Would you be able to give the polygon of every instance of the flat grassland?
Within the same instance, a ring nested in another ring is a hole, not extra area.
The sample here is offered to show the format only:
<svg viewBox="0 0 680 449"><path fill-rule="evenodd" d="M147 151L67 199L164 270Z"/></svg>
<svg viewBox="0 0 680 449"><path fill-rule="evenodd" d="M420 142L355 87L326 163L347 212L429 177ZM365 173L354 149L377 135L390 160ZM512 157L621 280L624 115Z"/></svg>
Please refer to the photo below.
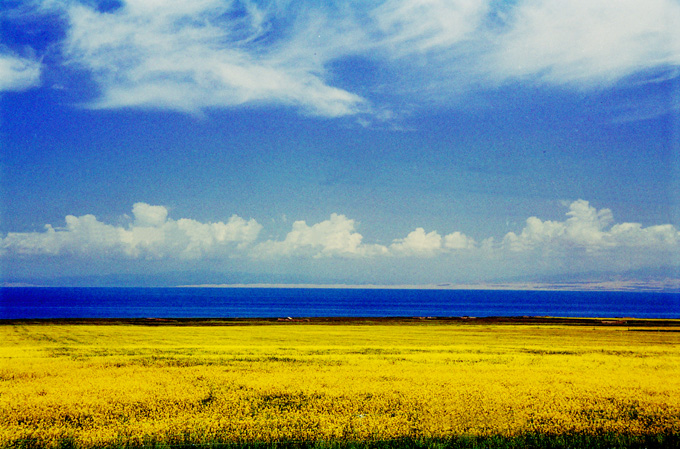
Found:
<svg viewBox="0 0 680 449"><path fill-rule="evenodd" d="M680 327L655 328L582 320L577 325L558 322L508 323L417 321L281 322L188 322L149 326L115 322L84 323L1 323L0 328L0 447L126 447L221 446L374 447L627 447L673 447L680 439Z"/></svg>

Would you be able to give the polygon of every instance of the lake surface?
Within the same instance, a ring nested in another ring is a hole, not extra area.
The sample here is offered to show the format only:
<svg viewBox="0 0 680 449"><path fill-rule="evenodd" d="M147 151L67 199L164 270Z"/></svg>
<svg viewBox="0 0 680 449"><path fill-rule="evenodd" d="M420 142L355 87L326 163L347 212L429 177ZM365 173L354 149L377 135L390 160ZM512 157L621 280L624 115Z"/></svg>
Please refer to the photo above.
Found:
<svg viewBox="0 0 680 449"><path fill-rule="evenodd" d="M477 317L502 316L608 317L665 318L680 318L680 293L587 292L459 290L331 289L274 288L75 288L0 287L0 319L40 318L238 318L307 317L348 317L473 316Z"/></svg>

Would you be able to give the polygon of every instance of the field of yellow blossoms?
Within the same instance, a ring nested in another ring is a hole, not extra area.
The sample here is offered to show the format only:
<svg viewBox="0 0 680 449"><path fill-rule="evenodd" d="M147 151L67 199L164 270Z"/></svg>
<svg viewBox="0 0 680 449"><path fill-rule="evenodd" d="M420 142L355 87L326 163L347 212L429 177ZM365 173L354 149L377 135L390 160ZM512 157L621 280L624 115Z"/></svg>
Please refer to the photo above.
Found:
<svg viewBox="0 0 680 449"><path fill-rule="evenodd" d="M253 325L169 326L68 324L0 324L0 447L155 447L287 442L441 441L458 436L511 438L525 434L618 435L647 436L680 434L680 332L610 326L449 324L427 323L373 324L262 323Z"/></svg>

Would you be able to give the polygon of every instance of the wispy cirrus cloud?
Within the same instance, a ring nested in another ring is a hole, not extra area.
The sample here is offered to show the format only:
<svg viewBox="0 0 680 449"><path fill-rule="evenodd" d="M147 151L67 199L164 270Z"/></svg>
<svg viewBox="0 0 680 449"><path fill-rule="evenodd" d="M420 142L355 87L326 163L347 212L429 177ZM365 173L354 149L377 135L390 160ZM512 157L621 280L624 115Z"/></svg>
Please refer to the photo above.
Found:
<svg viewBox="0 0 680 449"><path fill-rule="evenodd" d="M677 73L680 63L680 4L674 0L635 1L583 0L564 2L557 0L522 0L515 2L456 0L345 2L279 2L209 0L152 2L137 0L121 0L119 7L104 11L95 7L93 2L38 0L44 7L61 13L66 24L65 39L59 46L67 67L79 66L89 72L100 90L87 105L94 108L161 108L195 113L207 109L271 104L293 108L304 114L331 117L364 115L387 121L405 107L417 109L434 101L447 103L465 93L494 89L501 83L539 84L568 89L587 90L613 86L632 77L643 83L657 79L661 73ZM349 58L370 60L374 74L356 74L342 63ZM35 66L23 59L25 80L9 84L27 87L35 85Z"/></svg>
<svg viewBox="0 0 680 449"><path fill-rule="evenodd" d="M369 15L374 22L372 26L378 30L375 46L383 48L391 57L405 57L430 53L451 51L463 41L476 39L475 33L479 31L490 8L489 2L465 0L431 0L418 2L398 0L387 0L370 11Z"/></svg>
<svg viewBox="0 0 680 449"><path fill-rule="evenodd" d="M497 43L484 58L488 68L500 79L518 79L533 78L549 84L568 85L583 87L609 85L621 79L637 73L680 65L680 31L677 25L680 21L680 4L673 0L653 0L642 2L627 0L614 2L603 0L580 0L565 2L550 0L525 0L517 3L507 14L503 25L492 34Z"/></svg>
<svg viewBox="0 0 680 449"><path fill-rule="evenodd" d="M134 107L170 109L193 112L212 107L230 107L261 103L293 106L310 114L333 117L357 113L363 108L364 100L358 95L328 84L324 79L326 57L295 43L300 38L295 26L279 24L283 29L274 29L275 23L282 22L275 7L261 7L252 2L225 2L221 0L154 2L127 0L122 7L110 12L102 12L83 4L70 4L64 9L70 25L63 50L68 60L90 70L101 89L101 96L89 105L96 108ZM324 40L334 41L337 36L331 21L320 16L316 21L296 16L289 20L306 20L325 31ZM343 38L336 46L347 42ZM285 38L277 37L280 32Z"/></svg>
<svg viewBox="0 0 680 449"><path fill-rule="evenodd" d="M20 91L29 89L40 85L41 63L37 60L17 56L8 51L3 50L0 46L0 92L5 91Z"/></svg>

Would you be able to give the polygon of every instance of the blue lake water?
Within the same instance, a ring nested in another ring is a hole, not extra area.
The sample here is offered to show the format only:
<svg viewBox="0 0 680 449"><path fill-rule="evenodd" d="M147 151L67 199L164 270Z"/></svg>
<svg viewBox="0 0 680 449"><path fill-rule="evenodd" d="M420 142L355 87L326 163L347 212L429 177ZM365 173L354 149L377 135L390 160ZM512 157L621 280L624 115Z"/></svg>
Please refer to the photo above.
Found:
<svg viewBox="0 0 680 449"><path fill-rule="evenodd" d="M72 288L0 287L0 319L39 318L220 318L328 317L474 316L478 317L499 316L613 317L660 318L680 318L680 293L668 293L528 291L355 289L244 288Z"/></svg>

